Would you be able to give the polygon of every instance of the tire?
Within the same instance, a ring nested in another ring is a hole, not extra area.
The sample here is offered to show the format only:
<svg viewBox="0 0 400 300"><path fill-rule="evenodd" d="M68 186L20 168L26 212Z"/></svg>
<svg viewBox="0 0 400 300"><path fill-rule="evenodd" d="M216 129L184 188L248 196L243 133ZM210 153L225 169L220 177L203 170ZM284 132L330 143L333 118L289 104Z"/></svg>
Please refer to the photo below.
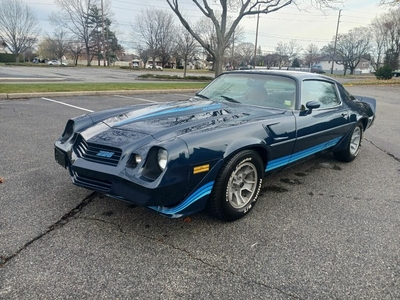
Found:
<svg viewBox="0 0 400 300"><path fill-rule="evenodd" d="M223 166L215 181L214 187L208 204L210 213L219 219L226 221L234 221L246 215L253 207L258 197L262 185L264 174L264 167L261 157L254 151L250 150L246 150L238 153L228 160Z"/></svg>
<svg viewBox="0 0 400 300"><path fill-rule="evenodd" d="M337 152L334 152L334 155L337 160L345 162L350 162L354 160L358 154L361 146L361 143L363 135L363 125L360 123L358 123L353 130L352 134L350 138L347 146L345 150Z"/></svg>

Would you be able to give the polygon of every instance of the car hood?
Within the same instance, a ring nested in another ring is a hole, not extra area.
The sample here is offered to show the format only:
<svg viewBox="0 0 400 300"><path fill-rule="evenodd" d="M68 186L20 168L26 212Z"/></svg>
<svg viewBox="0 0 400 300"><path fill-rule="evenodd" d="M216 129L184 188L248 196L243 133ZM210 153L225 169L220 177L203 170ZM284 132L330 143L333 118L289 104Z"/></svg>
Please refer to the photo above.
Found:
<svg viewBox="0 0 400 300"><path fill-rule="evenodd" d="M172 138L195 131L205 130L209 131L215 129L249 122L272 115L278 114L282 114L283 110L263 108L233 103L218 102L207 100L188 100L169 103L158 104L124 113L104 120L103 123L107 125L111 129L121 131L128 131L138 133L145 135L150 135L154 138L161 141Z"/></svg>
<svg viewBox="0 0 400 300"><path fill-rule="evenodd" d="M90 127L80 133L87 142L127 150L137 149L155 140L164 141L192 133L204 131L212 131L221 128L226 128L248 123L267 118L274 115L286 113L285 111L277 109L272 109L227 102L218 102L207 100L196 100L198 99L168 103L165 103L138 108L133 106L131 110L124 110L123 113L113 114Z"/></svg>

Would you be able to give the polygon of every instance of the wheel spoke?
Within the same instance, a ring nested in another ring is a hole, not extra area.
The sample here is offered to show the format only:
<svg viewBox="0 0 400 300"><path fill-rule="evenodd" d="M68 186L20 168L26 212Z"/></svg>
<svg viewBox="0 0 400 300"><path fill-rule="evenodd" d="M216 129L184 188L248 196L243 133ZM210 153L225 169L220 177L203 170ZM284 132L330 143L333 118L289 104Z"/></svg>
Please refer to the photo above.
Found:
<svg viewBox="0 0 400 300"><path fill-rule="evenodd" d="M353 132L350 143L350 153L354 155L357 152L360 145L361 139L361 129L358 127L356 127Z"/></svg>
<svg viewBox="0 0 400 300"><path fill-rule="evenodd" d="M241 208L248 204L248 203L252 198L255 193L257 181L257 171L252 163L247 163L243 165L233 173L228 183L228 200L234 208Z"/></svg>

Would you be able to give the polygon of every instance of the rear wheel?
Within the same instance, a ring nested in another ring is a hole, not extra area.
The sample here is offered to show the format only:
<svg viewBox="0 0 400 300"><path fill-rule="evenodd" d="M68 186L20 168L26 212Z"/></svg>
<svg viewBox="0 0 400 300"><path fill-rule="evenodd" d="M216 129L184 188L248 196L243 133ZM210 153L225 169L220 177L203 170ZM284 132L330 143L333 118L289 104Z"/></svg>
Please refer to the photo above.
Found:
<svg viewBox="0 0 400 300"><path fill-rule="evenodd" d="M251 150L246 150L236 154L225 163L216 179L212 193L210 198L209 207L210 212L216 217L225 221L233 221L242 217L250 211L254 205L258 197L262 185L264 173L263 167L263 163L259 155L255 152Z"/></svg>
<svg viewBox="0 0 400 300"><path fill-rule="evenodd" d="M359 152L361 144L363 133L363 128L362 124L359 123L354 129L351 136L349 140L349 142L345 150L337 152L333 152L336 159L340 161L349 162L355 159Z"/></svg>

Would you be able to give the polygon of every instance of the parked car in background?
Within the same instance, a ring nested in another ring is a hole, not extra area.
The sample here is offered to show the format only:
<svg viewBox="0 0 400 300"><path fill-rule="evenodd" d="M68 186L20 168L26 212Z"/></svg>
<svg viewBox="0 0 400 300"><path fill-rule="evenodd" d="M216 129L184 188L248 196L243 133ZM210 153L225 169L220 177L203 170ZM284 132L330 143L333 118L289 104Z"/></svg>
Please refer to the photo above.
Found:
<svg viewBox="0 0 400 300"><path fill-rule="evenodd" d="M153 65L151 64L147 64L146 67L146 69L153 69ZM155 68L156 69L162 70L163 68L160 66L156 65Z"/></svg>
<svg viewBox="0 0 400 300"><path fill-rule="evenodd" d="M67 64L66 62L62 62L62 63L58 60L51 60L47 62L48 65L55 66L62 66L60 65L66 66Z"/></svg>
<svg viewBox="0 0 400 300"><path fill-rule="evenodd" d="M304 72L253 70L225 72L217 77L193 98L183 101L135 105L90 113L68 120L64 131L55 144L55 160L68 171L74 184L122 200L147 208L165 216L176 218L192 214L206 208L217 218L227 221L239 219L248 213L256 203L266 175L280 170L319 153L330 151L339 161L350 162L358 156L363 134L374 122L376 102L373 98L353 96L338 82L326 76Z"/></svg>
<svg viewBox="0 0 400 300"><path fill-rule="evenodd" d="M322 68L322 66L320 65L315 65L311 67L311 73L313 73L324 74L325 72Z"/></svg>

